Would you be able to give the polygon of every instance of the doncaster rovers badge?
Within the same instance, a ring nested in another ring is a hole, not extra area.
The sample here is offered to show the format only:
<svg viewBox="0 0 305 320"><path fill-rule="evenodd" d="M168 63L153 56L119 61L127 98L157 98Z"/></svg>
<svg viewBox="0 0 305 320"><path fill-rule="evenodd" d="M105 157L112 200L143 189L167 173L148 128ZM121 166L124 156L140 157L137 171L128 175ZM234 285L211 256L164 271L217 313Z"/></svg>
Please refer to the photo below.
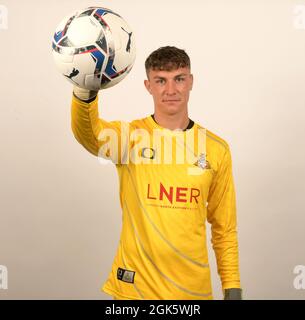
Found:
<svg viewBox="0 0 305 320"><path fill-rule="evenodd" d="M209 163L206 159L206 154L202 153L203 154L200 154L198 159L196 163L194 164L196 165L202 169L209 169L211 168Z"/></svg>

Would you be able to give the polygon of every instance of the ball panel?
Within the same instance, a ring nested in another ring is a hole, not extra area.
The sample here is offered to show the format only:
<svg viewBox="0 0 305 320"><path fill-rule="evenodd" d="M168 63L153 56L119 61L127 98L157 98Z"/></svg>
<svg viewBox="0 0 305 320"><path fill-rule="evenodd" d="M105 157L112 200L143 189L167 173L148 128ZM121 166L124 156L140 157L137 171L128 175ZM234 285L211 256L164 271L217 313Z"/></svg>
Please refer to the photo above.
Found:
<svg viewBox="0 0 305 320"><path fill-rule="evenodd" d="M89 45L93 43L98 40L99 40L102 30L101 26L95 23L94 20L87 16L82 16L84 17L79 17L73 20L71 23L67 32L67 35L72 45L73 46L77 47Z"/></svg>
<svg viewBox="0 0 305 320"><path fill-rule="evenodd" d="M76 17L78 13L76 12L73 13L63 18L64 19L60 22L55 31L54 38L53 38L55 42L56 43L62 39L65 36L70 24Z"/></svg>

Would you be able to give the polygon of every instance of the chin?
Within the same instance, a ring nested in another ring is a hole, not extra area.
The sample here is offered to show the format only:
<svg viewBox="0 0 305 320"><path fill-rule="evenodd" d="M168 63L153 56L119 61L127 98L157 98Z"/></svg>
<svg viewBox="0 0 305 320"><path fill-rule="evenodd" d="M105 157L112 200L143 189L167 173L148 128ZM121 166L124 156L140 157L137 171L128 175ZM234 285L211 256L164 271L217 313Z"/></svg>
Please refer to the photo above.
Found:
<svg viewBox="0 0 305 320"><path fill-rule="evenodd" d="M177 113L180 113L182 109L181 106L175 105L167 105L164 109L165 113L167 113L169 115L173 115Z"/></svg>

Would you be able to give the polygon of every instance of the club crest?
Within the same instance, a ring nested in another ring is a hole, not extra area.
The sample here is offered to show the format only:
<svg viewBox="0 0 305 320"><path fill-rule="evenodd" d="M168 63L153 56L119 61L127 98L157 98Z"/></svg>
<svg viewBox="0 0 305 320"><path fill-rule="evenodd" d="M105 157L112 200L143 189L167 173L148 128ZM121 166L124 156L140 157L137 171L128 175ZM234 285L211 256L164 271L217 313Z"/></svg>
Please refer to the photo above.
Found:
<svg viewBox="0 0 305 320"><path fill-rule="evenodd" d="M194 164L197 166L201 168L202 169L211 169L211 167L209 163L206 159L206 154L202 153L204 154L200 154L196 163Z"/></svg>

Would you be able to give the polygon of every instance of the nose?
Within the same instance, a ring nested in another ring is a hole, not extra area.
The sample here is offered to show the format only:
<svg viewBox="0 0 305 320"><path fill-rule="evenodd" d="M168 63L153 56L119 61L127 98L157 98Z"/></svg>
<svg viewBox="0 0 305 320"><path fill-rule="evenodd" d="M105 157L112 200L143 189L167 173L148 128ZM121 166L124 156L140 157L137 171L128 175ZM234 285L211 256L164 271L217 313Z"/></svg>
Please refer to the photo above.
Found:
<svg viewBox="0 0 305 320"><path fill-rule="evenodd" d="M166 83L165 90L165 94L171 96L176 94L176 85L174 81L169 81Z"/></svg>

